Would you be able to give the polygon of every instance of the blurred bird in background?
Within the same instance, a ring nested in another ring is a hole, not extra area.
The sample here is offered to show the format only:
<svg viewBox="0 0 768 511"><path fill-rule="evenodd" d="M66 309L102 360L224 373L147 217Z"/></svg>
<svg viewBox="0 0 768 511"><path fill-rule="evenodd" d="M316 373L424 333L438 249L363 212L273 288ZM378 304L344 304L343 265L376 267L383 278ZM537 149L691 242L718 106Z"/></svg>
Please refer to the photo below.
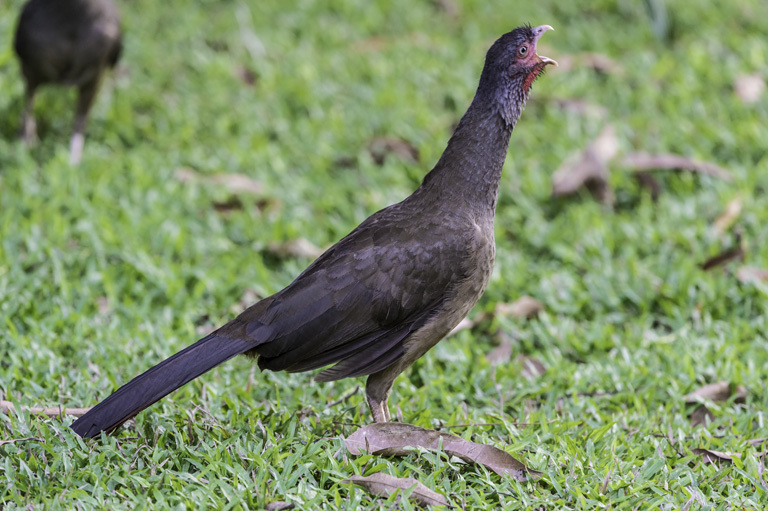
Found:
<svg viewBox="0 0 768 511"><path fill-rule="evenodd" d="M38 87L45 84L55 84L78 87L78 93L73 132L70 145L70 164L77 165L81 160L84 142L84 133L88 114L97 92L105 69L114 67L120 56L122 48L122 39L119 14L112 0L29 0L22 9L15 36L14 47L19 59L26 86L25 95L25 106L22 120L21 135L27 146L35 142L37 136L33 108L34 95Z"/></svg>

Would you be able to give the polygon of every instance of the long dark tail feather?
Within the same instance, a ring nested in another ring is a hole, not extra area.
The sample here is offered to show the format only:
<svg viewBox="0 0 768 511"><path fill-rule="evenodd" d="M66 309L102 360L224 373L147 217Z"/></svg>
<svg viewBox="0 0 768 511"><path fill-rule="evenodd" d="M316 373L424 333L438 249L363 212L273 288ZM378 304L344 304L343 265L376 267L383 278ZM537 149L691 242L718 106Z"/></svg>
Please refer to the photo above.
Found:
<svg viewBox="0 0 768 511"><path fill-rule="evenodd" d="M153 367L124 385L72 424L71 428L83 438L91 438L99 435L101 431L109 432L168 394L225 361L254 347L254 342L241 339L228 337L219 330L210 334L197 342Z"/></svg>

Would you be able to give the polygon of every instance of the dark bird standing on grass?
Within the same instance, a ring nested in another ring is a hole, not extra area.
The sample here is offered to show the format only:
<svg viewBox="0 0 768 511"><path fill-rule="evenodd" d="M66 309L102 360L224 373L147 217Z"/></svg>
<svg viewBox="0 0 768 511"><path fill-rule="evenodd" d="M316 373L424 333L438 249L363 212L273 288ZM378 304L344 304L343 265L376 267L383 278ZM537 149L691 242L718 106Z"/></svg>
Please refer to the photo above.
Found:
<svg viewBox="0 0 768 511"><path fill-rule="evenodd" d="M438 342L463 319L479 299L489 281L495 254L493 223L501 174L513 128L528 98L532 83L553 60L536 55L537 41L551 26L520 27L498 39L488 52L475 98L453 134L440 160L413 195L372 215L344 238L325 252L285 289L253 305L229 323L126 384L71 425L76 433L88 438L113 429L180 386L240 353L256 357L260 368L296 372L313 370L336 364L315 376L316 381L331 381L349 377L367 376L366 395L375 422L390 421L388 399L395 378Z"/></svg>
<svg viewBox="0 0 768 511"><path fill-rule="evenodd" d="M22 137L29 146L36 138L36 127L33 112L33 103L35 92L40 85L57 84L77 87L79 92L70 147L70 163L77 165L81 159L87 116L99 87L103 72L108 67L114 67L118 60L122 49L120 24L118 11L111 0L31 0L24 5L19 20L14 43L15 50L20 60L22 73L26 82L25 107L22 122Z"/></svg>

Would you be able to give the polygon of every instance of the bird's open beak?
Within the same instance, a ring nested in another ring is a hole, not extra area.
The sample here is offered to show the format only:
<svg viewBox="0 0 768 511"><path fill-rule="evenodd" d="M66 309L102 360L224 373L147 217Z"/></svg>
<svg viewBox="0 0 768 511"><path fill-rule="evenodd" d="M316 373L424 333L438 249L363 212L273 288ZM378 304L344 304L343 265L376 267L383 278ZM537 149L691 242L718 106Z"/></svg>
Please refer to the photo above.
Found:
<svg viewBox="0 0 768 511"><path fill-rule="evenodd" d="M555 29L551 26L547 25L543 25L533 28L532 30L534 34L534 43L537 43L539 38L546 32ZM546 64L550 64L557 67L558 63L555 60L544 56L538 56L542 63Z"/></svg>

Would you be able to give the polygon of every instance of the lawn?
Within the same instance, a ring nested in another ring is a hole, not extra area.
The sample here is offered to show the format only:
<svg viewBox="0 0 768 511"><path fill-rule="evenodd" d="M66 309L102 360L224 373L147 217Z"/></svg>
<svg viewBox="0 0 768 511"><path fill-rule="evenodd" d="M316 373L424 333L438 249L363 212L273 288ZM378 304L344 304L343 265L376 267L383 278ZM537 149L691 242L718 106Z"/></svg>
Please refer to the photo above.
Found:
<svg viewBox="0 0 768 511"><path fill-rule="evenodd" d="M43 89L36 104L40 143L29 150L17 139L24 90L11 44L20 0L0 2L0 393L20 411L0 416L0 506L9 509L262 508L273 502L294 503L297 509L412 509L410 501L373 496L343 480L378 472L414 478L463 509L766 509L768 478L763 474L768 400L768 278L753 269L768 269L768 91L752 99L735 84L768 80L768 6L764 0L693 2L655 0L502 2L497 0L356 2L118 0L126 33L124 59L106 79L92 112L81 166L67 165L75 91ZM512 138L501 186L496 223L497 261L488 290L470 315L473 325L443 341L397 380L390 403L399 420L498 447L544 475L523 483L435 451L419 450L405 457L353 456L341 440L370 421L359 379L313 384L311 374L262 373L243 356L228 362L148 409L114 435L85 442L68 429L72 417L48 419L20 410L20 406L92 406L129 379L186 346L251 303L284 287L312 261L311 252L334 243L374 211L408 196L437 159L474 93L486 50L496 37L524 22L555 26L541 41L539 52L562 63L539 80ZM613 204L598 203L587 191L553 199L551 178L609 125L614 125L617 156L608 163ZM720 166L731 181L696 172L653 170L658 198L642 185L623 158L632 152L671 153ZM705 421L684 396L715 381L731 384L723 400L700 398L709 410ZM544 309L528 320L503 312L522 296L534 297ZM704 271L703 262L736 246L741 256ZM301 239L310 250L292 250Z"/></svg>

